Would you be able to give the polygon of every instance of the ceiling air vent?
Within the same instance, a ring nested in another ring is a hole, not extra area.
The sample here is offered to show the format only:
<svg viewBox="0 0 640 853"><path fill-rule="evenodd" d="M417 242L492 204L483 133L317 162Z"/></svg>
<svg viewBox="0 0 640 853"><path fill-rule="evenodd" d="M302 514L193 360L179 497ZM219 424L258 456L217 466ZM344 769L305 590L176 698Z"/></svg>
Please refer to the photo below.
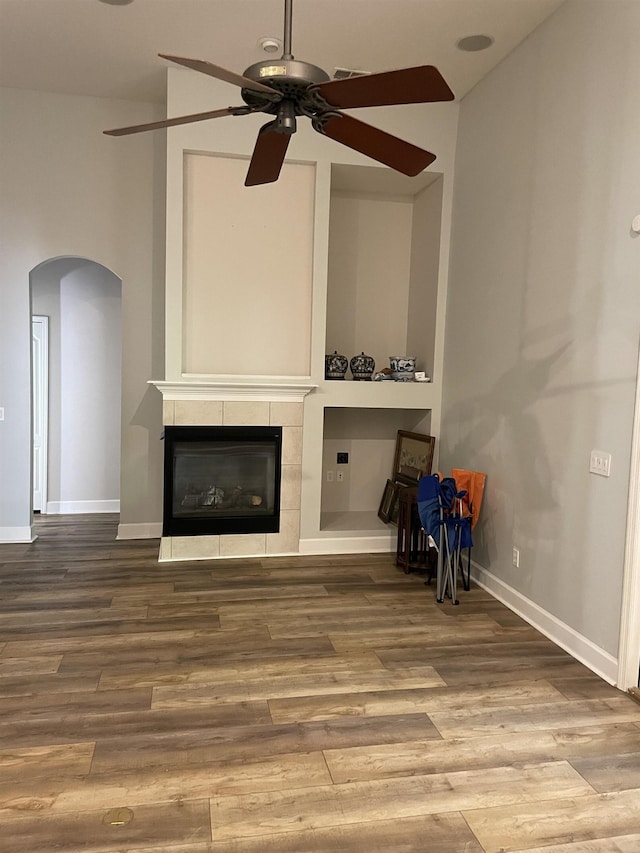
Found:
<svg viewBox="0 0 640 853"><path fill-rule="evenodd" d="M333 79L338 80L342 79L346 79L359 76L367 75L371 73L367 71L336 67L334 70Z"/></svg>

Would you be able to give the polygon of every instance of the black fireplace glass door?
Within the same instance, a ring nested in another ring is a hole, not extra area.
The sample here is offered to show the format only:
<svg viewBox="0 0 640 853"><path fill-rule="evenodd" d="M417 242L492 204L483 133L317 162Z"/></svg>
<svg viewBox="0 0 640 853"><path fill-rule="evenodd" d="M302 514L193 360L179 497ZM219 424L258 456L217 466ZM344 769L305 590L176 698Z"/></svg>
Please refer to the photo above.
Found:
<svg viewBox="0 0 640 853"><path fill-rule="evenodd" d="M163 535L199 535L229 533L277 532L279 528L281 446L282 429L278 427L167 427L165 431L165 491Z"/></svg>

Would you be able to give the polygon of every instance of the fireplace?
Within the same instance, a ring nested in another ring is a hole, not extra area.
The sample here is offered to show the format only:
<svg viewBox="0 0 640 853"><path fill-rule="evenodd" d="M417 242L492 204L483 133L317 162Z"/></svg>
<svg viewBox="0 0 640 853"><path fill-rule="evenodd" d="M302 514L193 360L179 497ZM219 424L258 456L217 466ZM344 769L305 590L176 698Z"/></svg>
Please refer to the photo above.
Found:
<svg viewBox="0 0 640 853"><path fill-rule="evenodd" d="M282 427L268 426L165 426L165 436L163 536L184 536L255 533L278 533L280 525L280 502Z"/></svg>

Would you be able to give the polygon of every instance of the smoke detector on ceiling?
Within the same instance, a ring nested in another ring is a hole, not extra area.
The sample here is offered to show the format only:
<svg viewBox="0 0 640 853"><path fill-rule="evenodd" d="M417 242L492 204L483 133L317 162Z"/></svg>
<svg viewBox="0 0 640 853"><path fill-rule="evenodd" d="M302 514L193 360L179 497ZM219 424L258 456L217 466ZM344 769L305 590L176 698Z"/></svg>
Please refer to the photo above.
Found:
<svg viewBox="0 0 640 853"><path fill-rule="evenodd" d="M282 42L280 39L273 37L263 37L258 40L258 45L265 53L279 53L282 49Z"/></svg>

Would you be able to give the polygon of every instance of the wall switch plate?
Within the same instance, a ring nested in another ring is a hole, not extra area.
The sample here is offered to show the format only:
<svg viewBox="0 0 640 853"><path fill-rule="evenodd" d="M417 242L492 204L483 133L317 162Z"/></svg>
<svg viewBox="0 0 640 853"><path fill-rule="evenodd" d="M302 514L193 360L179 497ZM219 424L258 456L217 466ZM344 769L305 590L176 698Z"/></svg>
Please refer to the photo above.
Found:
<svg viewBox="0 0 640 853"><path fill-rule="evenodd" d="M336 474L336 480L339 482L343 482L344 480L344 472L342 471L338 471Z"/></svg>
<svg viewBox="0 0 640 853"><path fill-rule="evenodd" d="M337 455L337 464L348 464L349 460L349 454L346 452L338 452Z"/></svg>
<svg viewBox="0 0 640 853"><path fill-rule="evenodd" d="M591 450L589 470L590 472L598 475L608 477L610 476L611 462L611 454L597 450Z"/></svg>
<svg viewBox="0 0 640 853"><path fill-rule="evenodd" d="M3 421L4 419L4 407L0 407L0 421Z"/></svg>
<svg viewBox="0 0 640 853"><path fill-rule="evenodd" d="M514 547L512 549L512 563L514 567L519 568L520 564L520 553L518 548Z"/></svg>
<svg viewBox="0 0 640 853"><path fill-rule="evenodd" d="M334 474L333 470L328 470L326 473L326 478L327 482L333 482L334 478Z"/></svg>

